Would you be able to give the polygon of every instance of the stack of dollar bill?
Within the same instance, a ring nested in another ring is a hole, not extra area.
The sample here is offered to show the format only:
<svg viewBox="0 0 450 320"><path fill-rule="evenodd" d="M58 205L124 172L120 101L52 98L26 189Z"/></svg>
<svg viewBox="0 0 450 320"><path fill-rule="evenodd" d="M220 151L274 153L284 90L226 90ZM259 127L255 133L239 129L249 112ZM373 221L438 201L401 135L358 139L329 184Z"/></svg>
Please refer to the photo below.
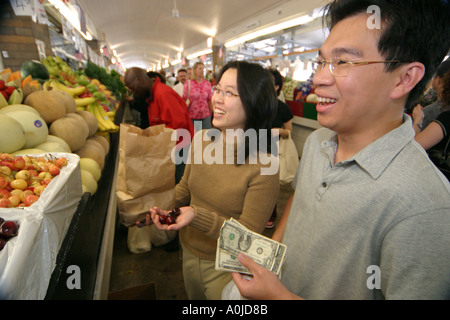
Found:
<svg viewBox="0 0 450 320"><path fill-rule="evenodd" d="M235 272L246 274L252 273L237 260L238 253L243 253L260 265L279 276L280 275L281 267L285 259L286 245L275 241L260 234L254 232L245 227L237 221L232 218L225 221L221 228L220 235L217 244L215 267L216 270Z"/></svg>

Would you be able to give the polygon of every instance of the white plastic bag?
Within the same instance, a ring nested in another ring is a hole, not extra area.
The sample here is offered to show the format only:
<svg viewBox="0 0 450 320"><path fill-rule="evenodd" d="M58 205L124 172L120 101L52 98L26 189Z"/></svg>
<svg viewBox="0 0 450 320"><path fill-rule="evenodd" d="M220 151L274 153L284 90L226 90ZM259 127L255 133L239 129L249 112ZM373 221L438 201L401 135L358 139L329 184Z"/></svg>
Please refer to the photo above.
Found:
<svg viewBox="0 0 450 320"><path fill-rule="evenodd" d="M299 156L295 144L292 139L290 133L288 138L280 138L279 143L279 174L280 184L283 185L290 184L293 180L295 176L299 163Z"/></svg>
<svg viewBox="0 0 450 320"><path fill-rule="evenodd" d="M16 221L19 225L19 231L17 236L11 239L0 253L0 298L4 299L27 300L25 299L39 300L45 298L51 276L56 264L56 260L59 250L68 228L75 213L82 195L81 175L79 164L80 159L76 154L66 153L51 153L56 158L65 157L68 161L68 165L61 170L59 175L52 180L40 197L32 206L23 208L0 208L0 215L3 219ZM48 154L34 154L33 157L48 156Z"/></svg>

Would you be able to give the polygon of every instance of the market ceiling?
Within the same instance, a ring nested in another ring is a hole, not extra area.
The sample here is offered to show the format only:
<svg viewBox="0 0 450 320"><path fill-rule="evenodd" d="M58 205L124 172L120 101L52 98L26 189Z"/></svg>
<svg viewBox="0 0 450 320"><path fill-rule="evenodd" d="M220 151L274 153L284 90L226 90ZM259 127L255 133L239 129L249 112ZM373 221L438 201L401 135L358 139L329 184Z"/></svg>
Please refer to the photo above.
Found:
<svg viewBox="0 0 450 320"><path fill-rule="evenodd" d="M194 51L207 48L207 37L213 37L216 41L222 37L238 36L246 29L261 28L266 24L285 19L292 15L304 13L321 6L328 1L320 0L126 0L78 0L99 33L98 38L103 38L108 43L111 49L116 51L122 65L126 68L137 66L145 68L162 63L167 59L171 61L176 59L178 52L182 52L182 56L186 57Z"/></svg>

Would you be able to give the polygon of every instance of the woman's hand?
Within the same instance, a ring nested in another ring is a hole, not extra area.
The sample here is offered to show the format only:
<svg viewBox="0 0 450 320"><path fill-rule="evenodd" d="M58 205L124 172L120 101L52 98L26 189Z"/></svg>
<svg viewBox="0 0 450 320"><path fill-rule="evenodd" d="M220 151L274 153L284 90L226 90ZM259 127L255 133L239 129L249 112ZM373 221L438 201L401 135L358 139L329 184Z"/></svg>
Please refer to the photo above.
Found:
<svg viewBox="0 0 450 320"><path fill-rule="evenodd" d="M155 225L159 230L163 230L170 231L179 230L189 225L193 221L195 217L195 213L194 208L189 206L187 207L180 207L180 215L176 219L176 223L169 225L165 224L161 224L159 219L161 215L168 215L170 211L163 210L157 207L150 209L150 213L151 219Z"/></svg>
<svg viewBox="0 0 450 320"><path fill-rule="evenodd" d="M248 257L243 254L238 254L238 261L254 275L250 280L246 275L245 277L239 273L232 272L232 277L242 296L250 299L259 300L277 300L302 299L289 291L281 282L276 275L258 264Z"/></svg>

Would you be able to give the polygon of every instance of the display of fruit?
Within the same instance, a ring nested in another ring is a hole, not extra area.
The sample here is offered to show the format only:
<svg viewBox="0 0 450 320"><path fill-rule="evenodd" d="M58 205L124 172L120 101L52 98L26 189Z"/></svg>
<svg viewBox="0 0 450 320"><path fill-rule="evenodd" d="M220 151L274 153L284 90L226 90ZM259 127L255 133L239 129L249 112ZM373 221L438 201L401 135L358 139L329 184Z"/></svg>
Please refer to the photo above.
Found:
<svg viewBox="0 0 450 320"><path fill-rule="evenodd" d="M23 99L23 97L22 90L16 86L15 82L13 81L6 83L4 80L0 79L0 108L13 104L18 104L22 103Z"/></svg>
<svg viewBox="0 0 450 320"><path fill-rule="evenodd" d="M0 217L0 252L4 248L9 240L14 237L18 235L19 226L15 221L9 220L4 220L4 219Z"/></svg>
<svg viewBox="0 0 450 320"><path fill-rule="evenodd" d="M41 156L37 157L26 155L21 156L5 153L0 153L0 207L4 207L8 208L15 207L27 207L38 201L41 195L45 190L48 185L54 178L60 174L61 169L67 165L67 159L63 157L59 158L50 155L43 157Z"/></svg>
<svg viewBox="0 0 450 320"><path fill-rule="evenodd" d="M98 123L98 130L102 132L116 132L119 130L119 126L116 125L111 119L103 108L104 107L100 106L97 102L95 102L88 105L87 111L91 112L97 119Z"/></svg>
<svg viewBox="0 0 450 320"><path fill-rule="evenodd" d="M159 217L159 221L161 224L165 224L170 225L177 223L176 222L177 217L181 214L180 208L173 208L167 215L161 214Z"/></svg>

